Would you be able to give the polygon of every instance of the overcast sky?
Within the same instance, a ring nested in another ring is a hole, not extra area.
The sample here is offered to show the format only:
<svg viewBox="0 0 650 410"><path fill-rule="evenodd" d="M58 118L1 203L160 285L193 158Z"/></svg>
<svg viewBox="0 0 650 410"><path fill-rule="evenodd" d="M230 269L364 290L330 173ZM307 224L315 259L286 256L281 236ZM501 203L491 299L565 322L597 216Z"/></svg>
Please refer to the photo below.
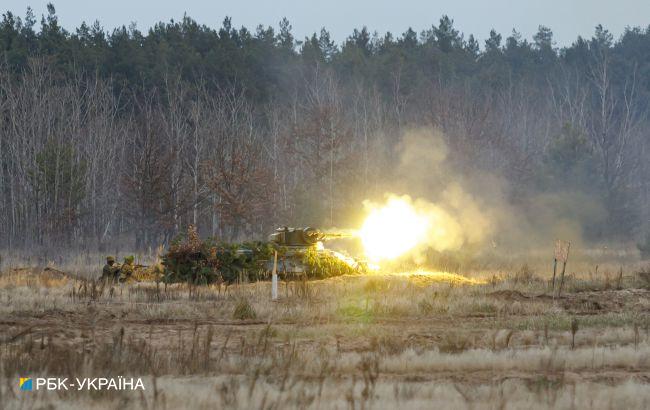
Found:
<svg viewBox="0 0 650 410"><path fill-rule="evenodd" d="M61 24L70 31L85 21L90 23L98 19L106 30L134 22L143 32L156 22L181 19L185 12L199 22L215 28L221 26L224 16L231 16L235 27L243 25L252 30L259 24L276 26L282 17L288 17L298 40L326 26L337 42L341 42L356 28L367 26L370 30L382 33L389 31L398 36L410 27L419 32L437 23L441 15L448 14L455 22L455 26L467 36L471 33L481 40L486 38L492 27L507 37L514 27L530 40L541 23L552 28L558 46L570 45L579 35L590 37L598 23L602 24L618 38L626 26L648 26L650 22L650 0L491 0L322 0L318 1L272 0L243 1L203 0L101 0L55 0L54 4ZM46 12L46 1L3 0L0 5L3 14L7 9L22 17L27 7L31 6L38 18Z"/></svg>

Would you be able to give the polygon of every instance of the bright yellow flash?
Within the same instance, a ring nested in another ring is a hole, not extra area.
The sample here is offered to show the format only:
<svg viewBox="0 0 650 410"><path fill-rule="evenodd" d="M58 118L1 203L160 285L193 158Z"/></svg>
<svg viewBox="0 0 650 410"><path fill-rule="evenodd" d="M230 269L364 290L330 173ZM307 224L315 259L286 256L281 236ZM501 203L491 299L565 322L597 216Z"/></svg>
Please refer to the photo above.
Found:
<svg viewBox="0 0 650 410"><path fill-rule="evenodd" d="M418 212L411 202L408 196L400 197L392 195L384 206L380 207L373 206L359 231L359 235L364 246L366 257L373 262L391 259L404 255L426 239L427 233L431 227L431 219L425 214Z"/></svg>

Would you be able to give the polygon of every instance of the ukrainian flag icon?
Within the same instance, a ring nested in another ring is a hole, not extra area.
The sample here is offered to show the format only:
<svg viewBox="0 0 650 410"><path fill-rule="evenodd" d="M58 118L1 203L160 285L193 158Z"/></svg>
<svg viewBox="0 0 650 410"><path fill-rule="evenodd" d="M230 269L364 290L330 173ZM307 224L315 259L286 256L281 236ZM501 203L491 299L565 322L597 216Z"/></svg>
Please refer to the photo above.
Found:
<svg viewBox="0 0 650 410"><path fill-rule="evenodd" d="M19 381L20 390L25 391L32 391L33 385L32 379L30 378L20 378Z"/></svg>

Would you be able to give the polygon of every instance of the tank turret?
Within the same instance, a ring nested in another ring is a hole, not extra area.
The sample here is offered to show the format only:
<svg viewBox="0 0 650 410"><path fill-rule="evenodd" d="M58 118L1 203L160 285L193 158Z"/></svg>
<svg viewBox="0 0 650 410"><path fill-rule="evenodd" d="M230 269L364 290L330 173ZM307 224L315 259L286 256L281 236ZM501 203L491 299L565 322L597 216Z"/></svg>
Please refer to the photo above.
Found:
<svg viewBox="0 0 650 410"><path fill-rule="evenodd" d="M318 242L349 236L342 233L326 233L314 228L309 227L303 228L295 228L283 227L277 229L275 233L271 234L268 239L269 241L281 246L292 247L307 247L316 246Z"/></svg>

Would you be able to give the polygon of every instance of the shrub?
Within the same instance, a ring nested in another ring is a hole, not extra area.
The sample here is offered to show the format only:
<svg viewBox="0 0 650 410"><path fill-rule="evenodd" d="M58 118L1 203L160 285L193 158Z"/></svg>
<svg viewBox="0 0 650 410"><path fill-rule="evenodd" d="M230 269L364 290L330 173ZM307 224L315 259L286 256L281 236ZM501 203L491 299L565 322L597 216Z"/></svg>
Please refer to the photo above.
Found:
<svg viewBox="0 0 650 410"><path fill-rule="evenodd" d="M523 264L517 272L510 276L510 280L515 284L529 284L536 280L535 274L529 266L528 264Z"/></svg>
<svg viewBox="0 0 650 410"><path fill-rule="evenodd" d="M389 287L389 283L384 279L379 279L371 278L364 284L363 289L366 293L381 292L387 290Z"/></svg>
<svg viewBox="0 0 650 410"><path fill-rule="evenodd" d="M434 312L434 308L433 304L429 301L425 299L422 299L418 304L418 308L420 312L424 315L429 315L433 313Z"/></svg>
<svg viewBox="0 0 650 410"><path fill-rule="evenodd" d="M641 258L644 260L650 259L650 233L648 233L645 238L645 241L637 244L637 248L638 248L641 254Z"/></svg>
<svg viewBox="0 0 650 410"><path fill-rule="evenodd" d="M646 289L650 289L650 265L649 265L640 269L636 274L636 275L640 282L640 286Z"/></svg>
<svg viewBox="0 0 650 410"><path fill-rule="evenodd" d="M233 316L234 319L241 320L254 319L257 317L254 309L247 299L241 299L237 304L234 311Z"/></svg>

